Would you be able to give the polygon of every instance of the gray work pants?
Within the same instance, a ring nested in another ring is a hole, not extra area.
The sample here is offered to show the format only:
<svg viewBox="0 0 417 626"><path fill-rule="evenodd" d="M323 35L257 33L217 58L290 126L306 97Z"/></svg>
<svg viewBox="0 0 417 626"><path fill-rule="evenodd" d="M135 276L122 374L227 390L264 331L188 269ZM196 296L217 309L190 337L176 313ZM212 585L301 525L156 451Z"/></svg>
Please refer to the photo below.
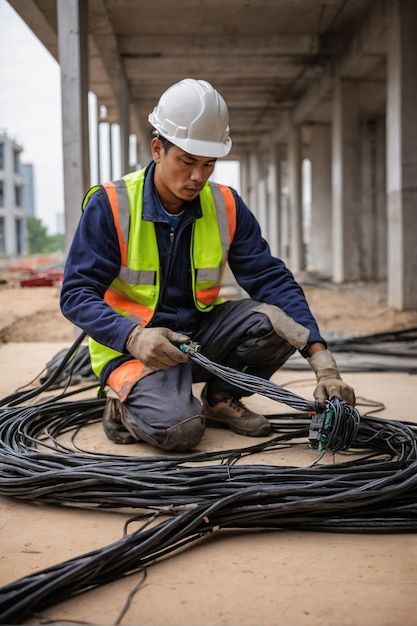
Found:
<svg viewBox="0 0 417 626"><path fill-rule="evenodd" d="M249 299L235 301L229 301L215 307L210 313L202 313L198 329L191 339L201 345L201 353L214 362L267 379L286 362L295 350L290 344L276 334L268 317L264 314L253 310L259 303ZM211 396L220 390L239 398L251 394L216 377L194 362L190 362L159 370L140 379L133 387L124 403L126 411L126 425L131 433L140 439L157 446L163 443L169 429L194 416L202 415L202 406L200 400L193 395L192 384L198 382L207 382Z"/></svg>

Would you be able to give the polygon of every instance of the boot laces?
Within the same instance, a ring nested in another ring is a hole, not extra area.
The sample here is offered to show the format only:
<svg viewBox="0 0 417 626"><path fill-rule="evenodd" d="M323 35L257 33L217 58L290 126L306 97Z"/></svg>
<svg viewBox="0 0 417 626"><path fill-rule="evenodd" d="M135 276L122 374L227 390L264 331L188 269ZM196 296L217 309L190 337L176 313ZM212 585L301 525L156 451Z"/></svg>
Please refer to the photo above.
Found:
<svg viewBox="0 0 417 626"><path fill-rule="evenodd" d="M240 399L233 397L227 397L229 398L225 398L222 402L223 402L229 406L230 408L241 416L247 411L247 408Z"/></svg>

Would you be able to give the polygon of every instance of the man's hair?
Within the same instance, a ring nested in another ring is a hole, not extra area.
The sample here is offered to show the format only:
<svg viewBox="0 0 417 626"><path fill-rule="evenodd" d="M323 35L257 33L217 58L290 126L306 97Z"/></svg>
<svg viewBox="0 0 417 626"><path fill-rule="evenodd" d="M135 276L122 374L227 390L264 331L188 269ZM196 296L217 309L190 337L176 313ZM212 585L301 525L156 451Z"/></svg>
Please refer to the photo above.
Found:
<svg viewBox="0 0 417 626"><path fill-rule="evenodd" d="M164 137L160 136L159 138L163 145L165 154L169 151L169 149L175 144L173 144L168 140Z"/></svg>
<svg viewBox="0 0 417 626"><path fill-rule="evenodd" d="M165 154L169 151L169 149L175 144L173 144L168 140L164 137L160 135L158 131L153 131L153 135L158 139L160 140L163 145Z"/></svg>

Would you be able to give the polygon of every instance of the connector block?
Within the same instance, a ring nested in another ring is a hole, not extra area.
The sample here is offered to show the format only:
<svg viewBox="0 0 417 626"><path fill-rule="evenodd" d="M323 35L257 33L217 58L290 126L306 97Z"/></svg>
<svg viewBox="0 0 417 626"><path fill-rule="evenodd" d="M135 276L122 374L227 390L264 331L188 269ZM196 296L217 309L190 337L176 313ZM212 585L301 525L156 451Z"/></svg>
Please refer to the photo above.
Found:
<svg viewBox="0 0 417 626"><path fill-rule="evenodd" d="M317 450L321 452L326 451L333 425L334 413L333 409L330 408L321 413L313 413L309 429L309 442L310 448Z"/></svg>
<svg viewBox="0 0 417 626"><path fill-rule="evenodd" d="M192 341L189 343L183 343L178 346L178 347L183 353L188 354L194 354L195 352L199 352L199 351L201 347L197 342L192 342Z"/></svg>

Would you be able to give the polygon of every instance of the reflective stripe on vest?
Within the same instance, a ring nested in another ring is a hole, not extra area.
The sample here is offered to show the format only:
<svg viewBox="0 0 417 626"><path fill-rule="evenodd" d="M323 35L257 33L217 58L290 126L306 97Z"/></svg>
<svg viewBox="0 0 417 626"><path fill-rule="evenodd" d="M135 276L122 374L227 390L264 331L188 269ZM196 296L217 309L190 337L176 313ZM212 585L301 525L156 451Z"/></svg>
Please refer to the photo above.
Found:
<svg viewBox="0 0 417 626"><path fill-rule="evenodd" d="M236 226L236 208L233 194L228 187L208 182L200 193L200 201L204 218L196 220L193 224L193 232L190 255L192 271L191 273L195 305L201 311L211 310L218 301L224 270L227 260L230 244L234 237Z"/></svg>
<svg viewBox="0 0 417 626"><path fill-rule="evenodd" d="M142 219L143 197L143 188L145 169L125 176L121 180L103 185L108 197L112 211L120 249L121 263L119 274L105 293L104 299L106 303L123 316L127 316L144 326L149 322L153 315L159 297L160 279L159 254L154 223ZM219 296L221 283L230 245L236 231L236 206L233 194L229 187L207 182L200 194L200 200L203 217L193 222L190 254L192 273L192 284L196 308L201 311L209 311L217 304L223 302ZM122 354L90 339L89 344L93 371L99 376L106 363ZM86 202L91 194L86 195ZM98 189L94 188L92 194Z"/></svg>

